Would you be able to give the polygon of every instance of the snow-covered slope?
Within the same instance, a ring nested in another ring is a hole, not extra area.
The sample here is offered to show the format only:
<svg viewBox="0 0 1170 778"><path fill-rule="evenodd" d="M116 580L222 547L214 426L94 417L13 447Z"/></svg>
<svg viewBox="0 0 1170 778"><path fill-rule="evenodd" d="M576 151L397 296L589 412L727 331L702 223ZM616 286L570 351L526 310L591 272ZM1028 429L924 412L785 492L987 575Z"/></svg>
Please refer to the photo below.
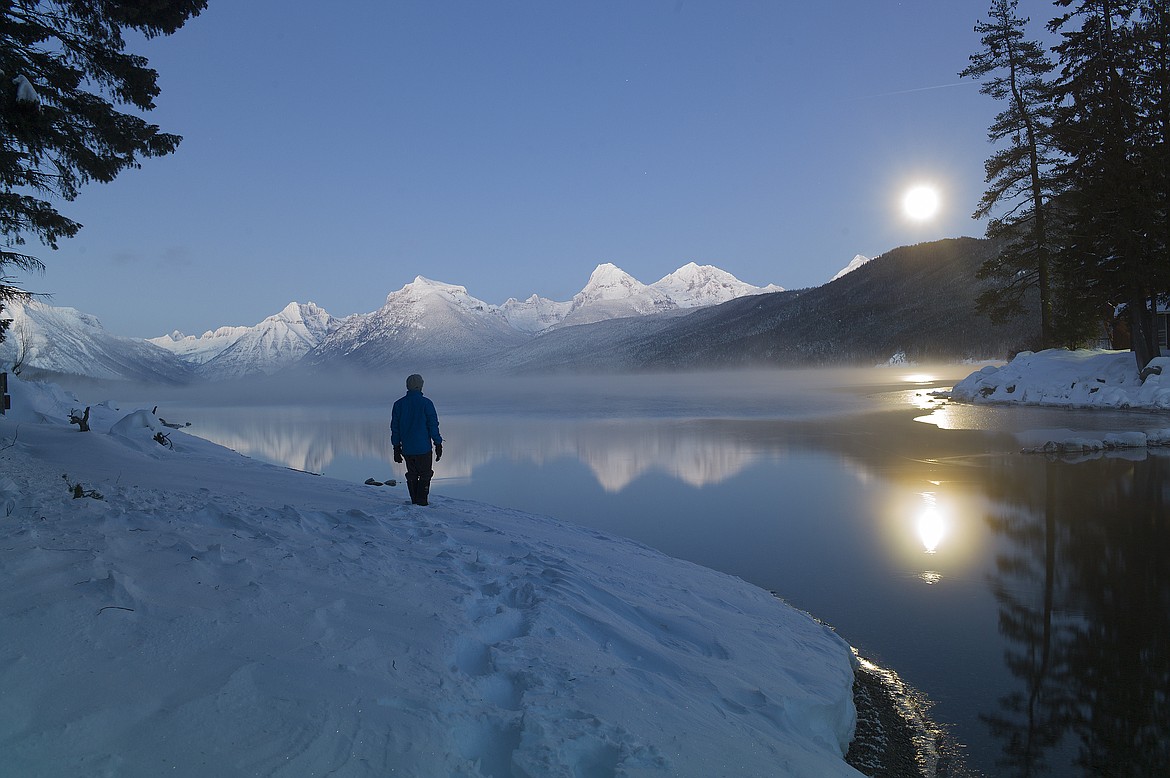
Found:
<svg viewBox="0 0 1170 778"><path fill-rule="evenodd" d="M597 266L583 289L571 299L569 310L558 326L582 325L609 319L648 315L670 311L678 307L664 292L642 283L610 262Z"/></svg>
<svg viewBox="0 0 1170 778"><path fill-rule="evenodd" d="M572 306L572 301L557 302L534 294L522 302L513 298L508 299L499 309L506 321L517 330L530 334L547 330L559 324L568 314Z"/></svg>
<svg viewBox="0 0 1170 778"><path fill-rule="evenodd" d="M664 294L677 308L693 308L719 304L743 296L784 291L782 287L771 284L765 287L758 287L739 280L732 274L712 265L701 265L691 262L652 284L650 288Z"/></svg>
<svg viewBox="0 0 1170 778"><path fill-rule="evenodd" d="M0 416L0 682L5 695L0 727L5 775L232 776L238 775L455 776L773 776L842 778L861 775L842 759L854 728L852 656L848 644L813 618L740 579L667 557L641 544L547 518L432 494L431 507L410 506L398 493L265 465L162 425L152 412L70 399L55 389L16 381L12 416ZM91 432L82 434L63 421L69 406L92 405Z"/></svg>
<svg viewBox="0 0 1170 778"><path fill-rule="evenodd" d="M528 336L510 325L496 307L470 296L465 287L439 282L419 276L399 290L389 294L383 307L371 314L348 316L311 355L311 362L317 365L342 362L362 368L374 368L407 363L419 366L455 367L475 362L525 340Z"/></svg>
<svg viewBox="0 0 1170 778"><path fill-rule="evenodd" d="M146 341L114 335L106 331L96 317L68 307L53 307L33 300L23 304L9 301L5 306L3 314L12 321L5 340L0 343L0 366L7 371L19 363L25 368L102 379L173 382L181 382L190 379L191 369L173 354Z"/></svg>
<svg viewBox="0 0 1170 778"><path fill-rule="evenodd" d="M199 371L201 376L209 378L236 377L258 374L270 374L297 362L321 343L340 322L314 303L310 302L305 304L291 303L278 314L267 318L257 325L249 328L230 345L204 364Z"/></svg>
<svg viewBox="0 0 1170 778"><path fill-rule="evenodd" d="M270 374L295 363L320 344L339 322L327 312L312 302L304 303L291 302L282 311L253 326L221 327L197 337L184 335L176 330L170 335L153 338L150 342L167 349L194 365L199 376L206 378L227 378L261 374Z"/></svg>
<svg viewBox="0 0 1170 778"><path fill-rule="evenodd" d="M844 267L835 274L830 280L830 282L835 281L848 274L871 261L871 258L858 254Z"/></svg>
<svg viewBox="0 0 1170 778"><path fill-rule="evenodd" d="M246 326L223 326L214 330L210 330L199 336L187 335L179 330L174 330L170 334L148 339L149 342L166 349L192 365L201 365L212 359L246 334L250 327Z"/></svg>

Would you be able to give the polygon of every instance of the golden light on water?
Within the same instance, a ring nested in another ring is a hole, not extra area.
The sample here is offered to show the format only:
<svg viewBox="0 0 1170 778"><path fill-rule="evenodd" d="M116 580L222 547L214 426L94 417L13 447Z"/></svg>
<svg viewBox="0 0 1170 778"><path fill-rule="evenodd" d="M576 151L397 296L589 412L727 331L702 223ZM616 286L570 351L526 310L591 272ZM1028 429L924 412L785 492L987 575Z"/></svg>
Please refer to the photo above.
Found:
<svg viewBox="0 0 1170 778"><path fill-rule="evenodd" d="M941 480L930 478L902 491L892 503L888 515L889 539L895 548L905 572L921 583L933 586L947 580L959 582L972 573L971 564L978 564L980 541L977 532L982 523L977 520L979 509L969 501L968 497L954 491L954 484L948 479Z"/></svg>
<svg viewBox="0 0 1170 778"><path fill-rule="evenodd" d="M927 554L935 554L945 536L947 529L947 522L937 503L936 495L930 492L922 493L924 506L918 516L916 525L919 537Z"/></svg>
<svg viewBox="0 0 1170 778"><path fill-rule="evenodd" d="M936 410L944 401L930 392L921 390L917 390L907 393L907 402L920 410ZM927 419L927 417L918 417L914 421L921 421Z"/></svg>

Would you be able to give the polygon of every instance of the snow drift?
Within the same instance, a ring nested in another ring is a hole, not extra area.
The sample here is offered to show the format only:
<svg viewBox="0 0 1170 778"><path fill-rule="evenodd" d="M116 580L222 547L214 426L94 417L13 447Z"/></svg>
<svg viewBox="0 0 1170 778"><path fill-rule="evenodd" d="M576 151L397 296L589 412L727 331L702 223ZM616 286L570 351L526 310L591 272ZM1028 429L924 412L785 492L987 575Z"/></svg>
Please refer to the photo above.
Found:
<svg viewBox="0 0 1170 778"><path fill-rule="evenodd" d="M1021 352L1004 366L986 366L956 384L950 393L953 399L974 403L1014 403L1078 407L1170 409L1170 357L1156 357L1148 366L1145 380L1139 373L1133 353L1128 351L1077 350L1051 349L1040 352Z"/></svg>
<svg viewBox="0 0 1170 778"><path fill-rule="evenodd" d="M833 632L760 589L735 578L664 556L640 544L546 518L436 496L430 508L410 506L400 491L351 484L258 463L178 431L169 432L173 448L154 442L160 423L152 412L92 405L91 433L81 433L63 421L77 400L51 387L14 381L13 413L0 420L0 689L0 737L7 769L21 775L234 775L655 776L857 776L842 758L854 727L851 651Z"/></svg>

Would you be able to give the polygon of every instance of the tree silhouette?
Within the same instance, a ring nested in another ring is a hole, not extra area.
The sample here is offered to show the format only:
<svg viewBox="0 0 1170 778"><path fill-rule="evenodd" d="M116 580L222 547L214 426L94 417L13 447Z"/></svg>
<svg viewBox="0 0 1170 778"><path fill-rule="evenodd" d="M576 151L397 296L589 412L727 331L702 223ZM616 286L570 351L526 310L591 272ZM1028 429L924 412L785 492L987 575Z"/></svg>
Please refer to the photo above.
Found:
<svg viewBox="0 0 1170 778"><path fill-rule="evenodd" d="M171 34L206 7L206 0L0 0L0 304L27 296L5 272L9 268L26 271L43 269L40 259L20 249L30 236L54 250L60 239L73 236L82 226L59 213L49 199L74 200L81 186L92 181L110 182L125 168L140 166L140 159L173 153L181 139L118 107L122 105L143 113L152 109L158 93L157 75L145 58L126 52L123 30L135 30L149 37Z"/></svg>

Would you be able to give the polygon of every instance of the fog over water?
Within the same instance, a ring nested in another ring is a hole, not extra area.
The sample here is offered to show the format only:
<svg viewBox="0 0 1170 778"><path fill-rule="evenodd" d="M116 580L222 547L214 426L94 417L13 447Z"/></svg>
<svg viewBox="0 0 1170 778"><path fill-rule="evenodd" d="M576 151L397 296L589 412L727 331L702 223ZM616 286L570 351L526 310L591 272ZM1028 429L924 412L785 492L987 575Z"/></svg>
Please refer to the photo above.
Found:
<svg viewBox="0 0 1170 778"><path fill-rule="evenodd" d="M467 478L481 464L505 457L539 464L572 455L588 465L606 491L618 491L645 471L663 472L695 486L721 482L759 457L776 454L778 428L765 422L845 419L873 412L875 407L904 406L905 400L888 395L899 390L925 395L929 389L971 371L969 367L949 366L941 371L880 369L852 370L736 371L709 373L590 376L428 376L424 391L437 405L446 446L441 478ZM392 464L387 428L390 404L405 392L385 379L353 377L348 380L258 381L175 390L164 398L161 413L180 414L173 420L196 422L193 432L248 455L303 470L353 479L360 475L346 461Z"/></svg>
<svg viewBox="0 0 1170 778"><path fill-rule="evenodd" d="M1112 679L1109 690L1088 689L1098 664L1072 672L1076 656L1111 656L1125 650L1144 652L1150 674L1170 665L1167 616L1157 599L1126 593L1127 607L1138 620L1119 647L1097 632L1116 609L1106 606L1114 577L1100 578L1101 549L1124 566L1140 566L1151 548L1166 546L1166 507L1166 459L1145 449L1056 461L1021 453L1016 433L1034 429L1119 430L1169 427L1166 414L962 406L934 394L976 368L960 366L860 370L730 371L676 375L485 377L427 375L424 391L437 405L446 446L431 492L438 499L470 499L540 513L640 540L664 552L743 577L831 624L865 655L894 670L935 702L932 712L966 748L971 766L992 775L1092 775L1076 767L1092 725L1050 712L1077 695L1136 694L1156 678ZM402 470L392 462L387 426L390 403L404 392L404 375L390 381L270 382L155 398L164 419L191 422L190 431L255 458L348 480L401 478ZM1156 700L1117 719L1098 711L1100 726L1149 732ZM1144 505L1154 513L1148 536L1117 530ZM1146 591L1170 592L1166 565L1146 572ZM1048 651L1072 656L1058 671L1033 659ZM402 481L382 488L387 500L406 500ZM1121 759L1098 742L1089 751L1092 759ZM1031 697L1055 707L1019 705Z"/></svg>

